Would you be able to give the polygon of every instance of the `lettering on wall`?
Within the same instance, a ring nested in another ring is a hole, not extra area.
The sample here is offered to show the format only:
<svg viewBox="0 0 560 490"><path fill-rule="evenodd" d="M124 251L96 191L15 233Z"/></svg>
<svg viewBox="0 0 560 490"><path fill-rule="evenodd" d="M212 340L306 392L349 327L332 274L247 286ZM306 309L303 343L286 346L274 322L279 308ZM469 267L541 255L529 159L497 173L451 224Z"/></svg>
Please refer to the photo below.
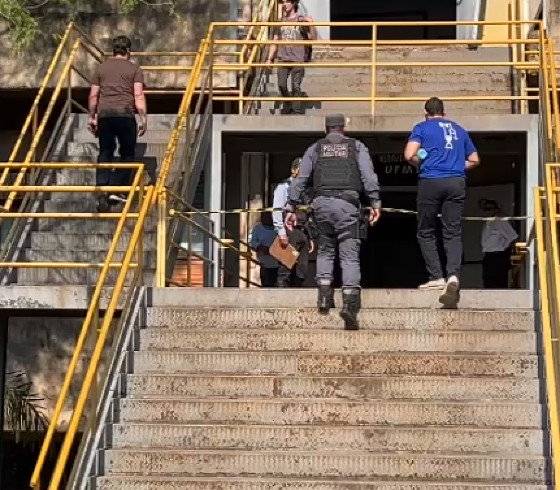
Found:
<svg viewBox="0 0 560 490"><path fill-rule="evenodd" d="M378 175L381 184L402 185L416 185L418 172L416 168L408 163L404 158L402 153L393 152L391 153L372 153L371 155L375 170Z"/></svg>

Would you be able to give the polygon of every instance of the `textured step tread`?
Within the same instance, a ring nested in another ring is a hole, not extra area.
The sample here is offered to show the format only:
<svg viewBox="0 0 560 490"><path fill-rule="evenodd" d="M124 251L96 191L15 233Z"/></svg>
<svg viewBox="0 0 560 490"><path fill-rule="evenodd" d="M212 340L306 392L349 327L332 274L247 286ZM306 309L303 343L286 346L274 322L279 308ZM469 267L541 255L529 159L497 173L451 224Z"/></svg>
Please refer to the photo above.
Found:
<svg viewBox="0 0 560 490"><path fill-rule="evenodd" d="M71 285L96 285L99 278L101 268L83 269L57 269L52 267L47 269L43 268L23 268L18 271L18 285L27 286L42 286ZM149 269L150 264L146 264L143 274L143 284L152 284L155 277L155 269ZM117 268L112 268L108 273L106 280L106 285L115 284L119 272ZM126 278L125 285L129 285L134 276L130 270Z"/></svg>
<svg viewBox="0 0 560 490"><path fill-rule="evenodd" d="M331 316L319 315L314 308L279 308L275 309L267 308L222 308L206 309L184 308L162 308L154 307L147 309L146 325L150 327L177 328L233 329L248 330L259 329L334 328L339 329L340 325L332 320ZM485 311L401 309L377 308L362 310L360 314L360 326L361 330L372 329L379 329L448 330L504 330L535 331L534 311Z"/></svg>
<svg viewBox="0 0 560 490"><path fill-rule="evenodd" d="M293 330L288 333L280 331L266 330L241 331L236 329L208 330L203 329L189 330L166 330L162 331L148 329L140 331L140 348L148 350L169 350L198 351L202 350L285 351L324 351L381 352L386 351L397 352L401 351L484 352L494 352L531 353L535 351L536 341L536 334L531 332L491 331L487 332L449 331L436 333L423 331L398 330L394 331L384 330L377 331L367 330L349 333L343 330Z"/></svg>
<svg viewBox="0 0 560 490"><path fill-rule="evenodd" d="M31 248L43 250L59 250L108 251L114 236L115 235L110 233L98 234L69 233L33 232L31 236ZM117 251L123 251L127 249L130 241L131 236L131 232L123 232L118 240ZM156 246L156 233L144 233L144 244L145 250L153 250Z"/></svg>
<svg viewBox="0 0 560 490"><path fill-rule="evenodd" d="M547 490L547 485L515 484L505 484L462 482L445 483L439 482L401 482L360 479L308 479L298 478L297 480L265 478L252 479L247 477L238 478L226 477L205 478L201 477L169 477L159 476L155 477L113 476L106 476L98 478L98 490Z"/></svg>
<svg viewBox="0 0 560 490"><path fill-rule="evenodd" d="M540 404L525 402L454 402L422 401L412 400L404 402L392 401L352 401L333 399L306 399L302 398L222 400L202 398L193 398L186 400L171 400L163 398L142 399L128 397L120 401L120 419L122 423L131 422L216 423L220 424L229 423L296 425L331 425L404 426L414 427L443 426L525 428L542 428L542 410Z"/></svg>
<svg viewBox="0 0 560 490"><path fill-rule="evenodd" d="M385 353L359 354L344 352L319 353L315 352L176 352L140 351L133 354L136 374L153 372L158 373L168 372L176 374L189 373L271 374L300 375L322 374L382 375L435 375L458 376L512 376L530 378L539 377L539 358L535 355L507 354L473 354L423 353Z"/></svg>
<svg viewBox="0 0 560 490"><path fill-rule="evenodd" d="M157 389L161 395L182 397L193 396L236 398L244 397L285 398L295 397L388 400L436 399L443 400L520 400L532 401L540 399L540 384L538 379L512 378L422 377L412 376L387 377L320 376L291 376L273 375L269 376L223 375L210 375L203 374L190 376L132 377L134 393L155 393Z"/></svg>
<svg viewBox="0 0 560 490"><path fill-rule="evenodd" d="M294 290L278 288L272 290L263 288L240 289L236 288L186 288L171 287L153 290L151 305L155 307L208 308L259 308L267 309L288 308L294 306ZM460 311L523 311L532 310L535 305L534 293L529 290L511 289L502 291L474 290L465 290L461 292ZM381 288L362 290L362 312L369 309L387 308L424 309L443 310L438 301L439 291L424 291L416 289L394 289ZM297 290L298 308L316 308L317 298L317 288L303 288ZM339 306L341 302L340 289L335 294L335 300Z"/></svg>
<svg viewBox="0 0 560 490"><path fill-rule="evenodd" d="M537 455L542 454L543 442L543 432L539 430L450 428L389 428L334 426L327 427L259 425L158 424L138 424L114 424L112 432L112 447L119 448L208 449L229 449L262 450L272 449L293 450L322 450L326 452L340 450L360 450L378 452L396 452L400 451L430 453L443 452L447 454L508 453L512 455L530 454Z"/></svg>
<svg viewBox="0 0 560 490"><path fill-rule="evenodd" d="M402 479L428 480L436 478L446 480L459 480L469 479L481 481L527 482L546 483L546 460L541 456L527 456L517 457L505 455L479 456L456 456L405 454L391 455L361 452L341 451L334 455L325 455L314 452L242 451L160 450L156 451L113 449L105 452L106 473L144 474L219 475L303 476L308 478L318 474L324 477L375 477L386 479L398 477Z"/></svg>

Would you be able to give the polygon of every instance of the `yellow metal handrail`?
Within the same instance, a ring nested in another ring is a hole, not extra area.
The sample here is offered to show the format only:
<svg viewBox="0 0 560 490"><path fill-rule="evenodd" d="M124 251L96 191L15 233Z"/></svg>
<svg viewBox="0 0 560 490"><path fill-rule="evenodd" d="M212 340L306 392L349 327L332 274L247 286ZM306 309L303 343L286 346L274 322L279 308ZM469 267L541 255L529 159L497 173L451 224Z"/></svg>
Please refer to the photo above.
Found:
<svg viewBox="0 0 560 490"><path fill-rule="evenodd" d="M132 264L132 259L134 252L138 252L137 268L142 268L142 243L144 219L146 214L153 188L144 189L143 182L144 164L130 164L137 168L128 191L127 199L123 209L119 215L117 224L106 259L102 265L100 274L68 368L49 426L42 445L36 466L31 479L31 487L39 488L41 472L52 441L82 353L87 339L95 325L94 319L99 318L101 296L104 288L107 284L107 277L125 225L129 217L133 200L137 195L139 208L135 227L123 260L117 265L120 270L102 323L94 352L68 428L50 484L48 488L53 489L58 488L77 429L78 424L84 408L86 398L93 381L92 368L96 371L99 360L98 351L100 342L104 344L125 279ZM82 164L74 164L74 168L81 168Z"/></svg>
<svg viewBox="0 0 560 490"><path fill-rule="evenodd" d="M507 101L518 102L521 112L527 112L527 102L536 101L540 98L527 89L525 81L526 72L539 70L539 61L526 59L526 46L539 46L539 39L528 39L523 36L523 26L535 25L542 30L542 23L533 21L512 20L500 22L481 21L477 22L416 22L413 26L457 26L461 25L476 26L507 26L511 28L511 37L504 39L488 41L482 40L429 40L397 41L379 40L377 34L378 28L394 26L405 27L412 24L401 22L314 22L307 25L318 27L333 26L368 27L372 28L372 40L280 40L248 38L242 42L236 39L215 39L212 35L210 52L223 47L241 47L241 53L245 53L251 48L251 56L234 61L228 59L221 62L213 62L213 70L223 72L231 71L238 74L238 78L243 81L251 74L258 70L264 70L274 67L303 67L310 73L319 68L336 68L340 69L365 68L370 70L371 92L366 95L339 94L297 97L283 97L278 95L246 94L244 82L242 82L238 91L225 95L216 95L212 99L217 101L238 103L240 113L246 113L248 108L255 102L284 102L289 101L312 102L358 102L369 103L370 114L375 114L377 102L421 102L433 94L413 96L402 96L398 95L384 96L379 95L377 69L385 67L508 67L522 73L518 94L489 95L485 94L463 95L439 95L445 101ZM379 59L379 49L385 46L420 46L491 45L496 44L509 46L514 54L513 59L506 59L498 61L462 61L458 60L438 61L388 61ZM316 61L296 63L278 62L271 65L259 60L256 53L273 45L305 45L331 47L341 46L350 47L363 47L369 49L371 54L367 59L352 61ZM213 31L235 27L258 29L260 33L285 24L280 22L219 22L212 25Z"/></svg>
<svg viewBox="0 0 560 490"><path fill-rule="evenodd" d="M58 490L64 473L77 432L79 422L84 410L86 402L94 384L99 364L124 285L127 275L133 264L132 260L135 250L138 254L138 266L141 267L142 249L142 236L145 220L154 204L158 201L158 248L166 250L166 216L160 211L166 209L167 204L166 200L165 183L175 159L176 152L181 133L189 119L191 104L202 72L206 71L206 77L212 82L211 70L205 70L204 62L211 44L212 28L210 27L208 37L202 43L193 65L191 76L186 86L164 160L155 186L150 186L144 193L142 177L137 174L130 190L128 198L120 218L105 262L103 266L67 372L60 394L31 479L31 487L40 489L40 478L62 410L67 398L86 339L91 330L96 326L99 315L101 293L107 282L107 278L124 224L130 212L134 191L139 188L139 210L135 227L126 252L97 336L94 350L77 400L72 415L55 467L48 486L48 490ZM158 255L158 273L165 273L165 252ZM187 148L189 148L194 131L195 121L191 118L192 125L187 126ZM129 292L141 279L141 274L135 274ZM187 159L185 166L188 171L192 162ZM207 90L211 97L213 87L211 83ZM202 104L198 108L198 114L202 116ZM163 255L163 269L160 262ZM213 51L208 55L213 59ZM93 403L94 411L97 404ZM98 53L103 52L97 48Z"/></svg>
<svg viewBox="0 0 560 490"><path fill-rule="evenodd" d="M77 432L78 424L94 382L99 363L116 309L124 287L125 280L130 269L135 250L141 247L141 236L146 216L157 201L160 217L158 224L158 285L165 285L165 253L168 246L172 246L166 239L167 204L166 181L176 160L177 147L182 133L186 128L187 150L199 135L196 129L196 118L211 114L212 101L223 101L237 100L243 110L245 102L264 99L239 93L235 96L214 95L214 75L216 71L236 71L245 76L249 70L263 67L253 56L254 49L248 60L243 59L236 63L230 64L220 60L216 63L215 46L229 45L215 38L215 30L224 27L229 28L239 26L257 27L261 39L252 39L229 41L231 46L241 46L241 51L245 53L250 45L265 46L272 43L264 39L267 29L281 24L261 21L249 23L215 23L210 27L207 37L202 40L191 70L191 76L186 86L164 160L155 186L144 190L141 182L135 180L129 193L129 197L117 226L118 231L113 239L81 331L60 396L32 478L32 486L38 488L40 475L64 404L87 336L95 324L95 319L99 314L101 292L107 281L107 275L112 263L117 242L129 213L133 195L137 187L140 201L136 224L99 330L94 350L49 486L49 490L57 490L68 462L69 454ZM536 41L523 40L523 44L536 44L540 46L540 62L505 62L499 66L510 66L523 70L544 69L547 74L547 84L552 85L552 80L548 80L551 60L545 56L544 34L541 28L541 39ZM436 22L425 25L522 25L527 23L511 22ZM402 26L404 23L313 23L317 26L336 25L371 26L374 31L380 26ZM198 89L200 95L206 95L208 99L204 109L203 104L191 114L192 101ZM392 101L405 100L417 100L417 98L379 98L373 88L372 95L364 99L371 103L373 114L375 102L387 99ZM190 155L182 164L187 179L193 162ZM557 122L558 114L551 115L550 124L551 137L558 127ZM511 97L507 100L537 100L536 96L521 95ZM375 35L369 45L374 49L384 44ZM359 65L371 67L373 73L379 64L372 56L372 62ZM477 66L481 65L450 62L444 66ZM520 45L519 39L509 39L505 42L510 45ZM487 100L465 96L453 100ZM77 40L77 48L85 42ZM305 63L306 69L315 63ZM137 284L137 274L131 286ZM545 92L547 99L549 92L548 88ZM439 46L444 42L432 43ZM337 98L342 101L353 99ZM283 100L269 98L265 100Z"/></svg>
<svg viewBox="0 0 560 490"><path fill-rule="evenodd" d="M543 131L543 167L544 187L535 188L534 193L535 219L535 227L542 328L545 366L548 418L550 429L550 436L552 463L552 475L555 488L560 486L560 427L558 391L560 354L557 340L560 333L560 268L558 236L558 201L560 163L558 159L560 152L560 116L558 98L555 55L553 41L547 38L545 31L541 29L539 40L540 117Z"/></svg>

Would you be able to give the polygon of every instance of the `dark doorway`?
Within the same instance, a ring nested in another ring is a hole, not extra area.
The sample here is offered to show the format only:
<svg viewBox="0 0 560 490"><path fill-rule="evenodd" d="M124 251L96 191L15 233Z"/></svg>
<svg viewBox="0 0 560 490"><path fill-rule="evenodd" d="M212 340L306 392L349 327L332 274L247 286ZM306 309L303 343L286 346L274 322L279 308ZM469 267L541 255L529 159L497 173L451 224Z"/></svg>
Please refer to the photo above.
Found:
<svg viewBox="0 0 560 490"><path fill-rule="evenodd" d="M456 21L457 0L395 0L388 2L380 2L369 0L330 0L331 21L336 22L408 22L411 26L379 27L377 35L378 39L383 40L406 39L455 39L457 29L453 26L436 26L432 27L418 26L417 23L431 21ZM331 27L331 39L357 40L372 39L372 29L368 27Z"/></svg>
<svg viewBox="0 0 560 490"><path fill-rule="evenodd" d="M362 288L415 288L427 279L423 261L416 238L416 215L409 215L385 213L377 225L370 229L368 239L363 243L361 256L362 272ZM383 192L383 207L414 210L416 206L416 193L412 187L412 192Z"/></svg>

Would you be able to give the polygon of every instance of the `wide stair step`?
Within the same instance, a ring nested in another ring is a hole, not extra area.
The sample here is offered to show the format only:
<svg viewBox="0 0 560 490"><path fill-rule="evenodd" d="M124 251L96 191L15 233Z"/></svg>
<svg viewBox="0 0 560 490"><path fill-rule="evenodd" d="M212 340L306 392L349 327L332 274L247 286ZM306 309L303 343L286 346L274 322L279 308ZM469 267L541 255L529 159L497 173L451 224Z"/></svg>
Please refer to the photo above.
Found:
<svg viewBox="0 0 560 490"><path fill-rule="evenodd" d="M441 48L429 48L423 47L418 49L381 47L377 50L377 62L399 62L405 64L398 66L379 66L375 72L376 87L375 92L377 97L419 97L427 99L435 94L442 98L461 96L487 96L489 100L473 101L447 101L446 108L447 114L511 114L513 109L512 101L496 100L496 96L512 96L512 81L511 68L506 66L412 66L405 63L451 62L455 60L463 62L480 62L485 63L510 61L510 51L505 48L480 48L475 51L462 46ZM312 62L307 67L302 89L307 96L315 98L344 97L370 97L372 93L372 70L368 67L314 67ZM332 112L343 112L348 115L370 114L374 109L375 115L417 115L422 113L423 102L406 102L394 100L377 102L372 110L370 102L336 101L304 101L307 114L317 115ZM314 62L320 63L333 62L371 62L371 48L356 47L314 49ZM260 89L260 96L279 96L276 73L264 76ZM256 112L262 114L279 114L281 104L264 101L256 104Z"/></svg>
<svg viewBox="0 0 560 490"><path fill-rule="evenodd" d="M163 393L160 399L127 398L120 401L120 419L122 423L137 422L162 422L182 424L189 423L241 424L318 425L343 425L388 426L400 425L413 427L422 426L466 427L541 428L542 412L538 404L526 402L484 401L467 401L377 400L367 401L334 398L328 399L285 398L274 400L259 398L236 399L232 397L198 399L190 394L189 400L170 399Z"/></svg>
<svg viewBox="0 0 560 490"><path fill-rule="evenodd" d="M320 454L303 451L243 451L159 450L155 451L124 449L118 450L114 449L105 451L105 462L107 470L114 474L125 473L144 474L217 476L226 474L234 476L262 476L311 477L318 474L333 478L372 478L387 479L396 476L420 480L437 479L449 481L460 481L464 479L512 482L528 482L542 484L546 482L546 460L541 456L452 456L409 454L382 454L359 451L338 451L334 454Z"/></svg>
<svg viewBox="0 0 560 490"><path fill-rule="evenodd" d="M413 483L394 481L366 481L362 478L358 479L337 479L333 481L312 479L268 478L253 479L249 478L215 477L208 478L202 477L120 477L104 477L99 479L98 490L343 490L487 490L547 490L547 485L514 484L472 484L459 482L435 483L417 481Z"/></svg>
<svg viewBox="0 0 560 490"><path fill-rule="evenodd" d="M360 332L344 332L337 309L322 317L313 307L317 291L297 290L298 307L285 307L294 302L294 290L154 290L125 362L127 369L119 376L119 391L98 460L97 490L265 489L343 490L542 490L550 483L549 435L545 424L541 351L528 291L493 292L464 291L461 310L436 309L437 293L414 291L364 291Z"/></svg>

